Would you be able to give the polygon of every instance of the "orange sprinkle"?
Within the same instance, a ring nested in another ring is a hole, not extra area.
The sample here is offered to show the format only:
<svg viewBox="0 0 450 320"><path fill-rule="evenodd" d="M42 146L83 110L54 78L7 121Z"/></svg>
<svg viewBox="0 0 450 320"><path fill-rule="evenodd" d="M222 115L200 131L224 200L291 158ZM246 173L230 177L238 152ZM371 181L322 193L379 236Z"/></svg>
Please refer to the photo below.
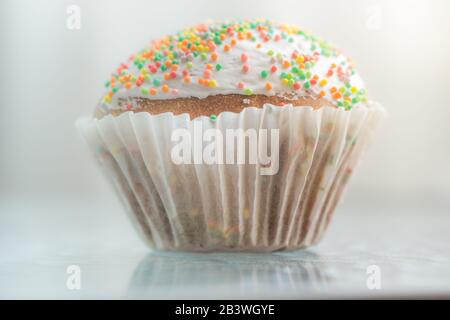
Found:
<svg viewBox="0 0 450 320"><path fill-rule="evenodd" d="M188 84L189 82L190 84L191 80L190 76L185 76L183 79L184 83Z"/></svg>
<svg viewBox="0 0 450 320"><path fill-rule="evenodd" d="M171 78L170 74L169 73L165 73L164 75L164 79L166 80L170 80Z"/></svg>
<svg viewBox="0 0 450 320"><path fill-rule="evenodd" d="M237 40L233 38L231 41L231 46L235 46L237 44Z"/></svg>
<svg viewBox="0 0 450 320"><path fill-rule="evenodd" d="M215 52L214 51L211 55L211 59L212 61L216 61L218 57L218 54Z"/></svg>
<svg viewBox="0 0 450 320"><path fill-rule="evenodd" d="M224 51L227 52L230 50L230 45L226 44L224 46Z"/></svg>
<svg viewBox="0 0 450 320"><path fill-rule="evenodd" d="M340 92L336 92L333 96L334 100L335 98L336 100L341 98L342 96Z"/></svg>
<svg viewBox="0 0 450 320"><path fill-rule="evenodd" d="M335 87L331 87L330 90L331 93L335 93L337 90L337 88Z"/></svg>
<svg viewBox="0 0 450 320"><path fill-rule="evenodd" d="M326 94L326 92L322 90L319 92L320 97L324 97Z"/></svg>
<svg viewBox="0 0 450 320"><path fill-rule="evenodd" d="M149 92L150 92L151 95L156 95L157 92L155 88L151 88Z"/></svg>
<svg viewBox="0 0 450 320"><path fill-rule="evenodd" d="M165 63L166 67L170 67L172 65L172 61L170 60L169 60L165 61Z"/></svg>
<svg viewBox="0 0 450 320"><path fill-rule="evenodd" d="M212 70L213 69L213 65L211 64L207 64L206 67L208 70Z"/></svg>
<svg viewBox="0 0 450 320"><path fill-rule="evenodd" d="M289 68L291 64L288 60L284 60L283 63L283 67L285 68Z"/></svg>
<svg viewBox="0 0 450 320"><path fill-rule="evenodd" d="M130 82L126 82L125 84L125 88L128 89L130 89L132 87L132 83Z"/></svg>
<svg viewBox="0 0 450 320"><path fill-rule="evenodd" d="M273 89L271 88L273 88L271 83L267 82L265 86L266 91L269 91Z"/></svg>
<svg viewBox="0 0 450 320"><path fill-rule="evenodd" d="M168 85L166 84L165 83L162 87L162 91L165 93L169 92L169 90L170 90Z"/></svg>

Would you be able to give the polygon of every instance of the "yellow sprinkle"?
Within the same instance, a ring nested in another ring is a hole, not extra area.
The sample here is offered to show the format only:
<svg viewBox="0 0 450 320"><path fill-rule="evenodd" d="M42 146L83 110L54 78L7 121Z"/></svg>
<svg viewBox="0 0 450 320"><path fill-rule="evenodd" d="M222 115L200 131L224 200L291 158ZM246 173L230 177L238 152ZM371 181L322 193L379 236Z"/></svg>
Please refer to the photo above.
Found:
<svg viewBox="0 0 450 320"><path fill-rule="evenodd" d="M327 85L328 82L327 79L323 79L319 82L320 86L322 86L323 87Z"/></svg>
<svg viewBox="0 0 450 320"><path fill-rule="evenodd" d="M212 87L217 87L217 81L215 80L210 80L209 82L209 86Z"/></svg>
<svg viewBox="0 0 450 320"><path fill-rule="evenodd" d="M358 92L358 89L357 88L353 86L351 89L351 92L354 94Z"/></svg>

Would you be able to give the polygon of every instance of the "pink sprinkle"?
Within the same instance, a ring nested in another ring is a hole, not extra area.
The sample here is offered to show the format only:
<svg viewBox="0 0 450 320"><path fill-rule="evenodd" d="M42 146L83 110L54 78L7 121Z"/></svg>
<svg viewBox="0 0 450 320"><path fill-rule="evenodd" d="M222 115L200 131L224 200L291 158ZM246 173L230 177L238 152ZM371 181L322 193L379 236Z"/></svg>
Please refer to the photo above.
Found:
<svg viewBox="0 0 450 320"><path fill-rule="evenodd" d="M293 88L296 90L299 90L301 87L300 83L297 82L293 84Z"/></svg>
<svg viewBox="0 0 450 320"><path fill-rule="evenodd" d="M204 76L207 80L208 79L211 77L211 71L209 70L205 70L204 72Z"/></svg>
<svg viewBox="0 0 450 320"><path fill-rule="evenodd" d="M247 73L249 70L249 65L248 64L244 64L242 67L242 72Z"/></svg>
<svg viewBox="0 0 450 320"><path fill-rule="evenodd" d="M248 59L248 58L247 54L243 53L241 55L241 60L242 62L246 62Z"/></svg>
<svg viewBox="0 0 450 320"><path fill-rule="evenodd" d="M274 36L274 41L277 41L281 40L281 36L278 34Z"/></svg>
<svg viewBox="0 0 450 320"><path fill-rule="evenodd" d="M237 86L239 89L243 89L245 86L243 82L239 82L238 81Z"/></svg>
<svg viewBox="0 0 450 320"><path fill-rule="evenodd" d="M170 74L170 77L174 79L175 78L177 77L177 73L174 71L173 70Z"/></svg>
<svg viewBox="0 0 450 320"><path fill-rule="evenodd" d="M275 73L277 70L277 66L273 65L272 64L271 71L273 73Z"/></svg>
<svg viewBox="0 0 450 320"><path fill-rule="evenodd" d="M148 65L148 67L150 71L150 72L155 73L157 72L157 67L154 65Z"/></svg>
<svg viewBox="0 0 450 320"><path fill-rule="evenodd" d="M189 75L189 71L187 70L183 70L182 72L183 76L188 76Z"/></svg>

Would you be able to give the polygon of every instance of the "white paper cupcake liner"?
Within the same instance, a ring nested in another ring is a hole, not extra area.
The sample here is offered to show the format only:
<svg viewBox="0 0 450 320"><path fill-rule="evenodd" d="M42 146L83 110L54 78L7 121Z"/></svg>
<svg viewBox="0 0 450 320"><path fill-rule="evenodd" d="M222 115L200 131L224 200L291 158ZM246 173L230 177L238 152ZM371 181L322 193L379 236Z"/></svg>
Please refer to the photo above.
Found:
<svg viewBox="0 0 450 320"><path fill-rule="evenodd" d="M139 233L151 248L165 250L196 251L271 251L301 248L314 244L322 237L345 186L373 132L385 112L378 104L372 103L367 106L347 111L342 108L323 108L316 110L309 107L277 107L267 104L262 109L246 108L240 113L222 112L214 122L206 116L192 120L185 114L175 116L171 112L153 116L145 112L136 113L127 112L115 117L110 115L100 119L85 118L77 121L77 125L95 154L106 174L113 183ZM176 164L170 156L175 143L171 139L173 130L183 128L194 134L195 126L201 124L204 131L210 128L218 128L225 138L227 129L279 130L278 172L273 175L262 175L266 167L260 164Z"/></svg>

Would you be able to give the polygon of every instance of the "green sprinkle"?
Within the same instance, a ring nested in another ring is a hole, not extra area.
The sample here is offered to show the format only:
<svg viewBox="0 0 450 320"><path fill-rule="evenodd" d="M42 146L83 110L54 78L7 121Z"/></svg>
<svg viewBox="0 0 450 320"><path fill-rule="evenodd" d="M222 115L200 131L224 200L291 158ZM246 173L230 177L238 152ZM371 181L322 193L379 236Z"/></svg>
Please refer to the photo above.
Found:
<svg viewBox="0 0 450 320"><path fill-rule="evenodd" d="M309 81L306 81L303 86L304 86L305 89L308 89L312 86L311 85Z"/></svg>
<svg viewBox="0 0 450 320"><path fill-rule="evenodd" d="M160 85L161 81L158 79L154 79L153 81L153 85L156 87Z"/></svg>
<svg viewBox="0 0 450 320"><path fill-rule="evenodd" d="M299 75L300 80L306 80L306 75L304 71L300 70Z"/></svg>
<svg viewBox="0 0 450 320"><path fill-rule="evenodd" d="M149 90L145 88L142 88L141 91L142 94L148 94L149 92Z"/></svg>
<svg viewBox="0 0 450 320"><path fill-rule="evenodd" d="M261 71L261 76L262 78L266 78L268 76L269 72L265 70Z"/></svg>
<svg viewBox="0 0 450 320"><path fill-rule="evenodd" d="M108 81L105 83L105 87L108 88L110 85L110 81Z"/></svg>
<svg viewBox="0 0 450 320"><path fill-rule="evenodd" d="M192 62L187 62L186 65L187 68L190 69L192 68L193 64Z"/></svg>
<svg viewBox="0 0 450 320"><path fill-rule="evenodd" d="M218 64L217 63L215 67L217 71L220 71L222 69L222 65Z"/></svg>
<svg viewBox="0 0 450 320"><path fill-rule="evenodd" d="M202 54L201 52L201 58L202 60L206 60L207 58L207 54L203 52Z"/></svg>
<svg viewBox="0 0 450 320"><path fill-rule="evenodd" d="M254 92L253 91L251 88L247 88L244 90L245 94L250 95Z"/></svg>
<svg viewBox="0 0 450 320"><path fill-rule="evenodd" d="M298 74L300 71L301 70L297 67L293 67L291 70L293 73Z"/></svg>
<svg viewBox="0 0 450 320"><path fill-rule="evenodd" d="M213 114L211 116L210 114L210 118L212 121L216 121L217 119L217 115Z"/></svg>
<svg viewBox="0 0 450 320"><path fill-rule="evenodd" d="M274 52L273 50L270 50L266 53L270 56L273 56Z"/></svg>
<svg viewBox="0 0 450 320"><path fill-rule="evenodd" d="M161 69L162 71L166 71L167 69L166 65L164 63L162 66L161 64Z"/></svg>

